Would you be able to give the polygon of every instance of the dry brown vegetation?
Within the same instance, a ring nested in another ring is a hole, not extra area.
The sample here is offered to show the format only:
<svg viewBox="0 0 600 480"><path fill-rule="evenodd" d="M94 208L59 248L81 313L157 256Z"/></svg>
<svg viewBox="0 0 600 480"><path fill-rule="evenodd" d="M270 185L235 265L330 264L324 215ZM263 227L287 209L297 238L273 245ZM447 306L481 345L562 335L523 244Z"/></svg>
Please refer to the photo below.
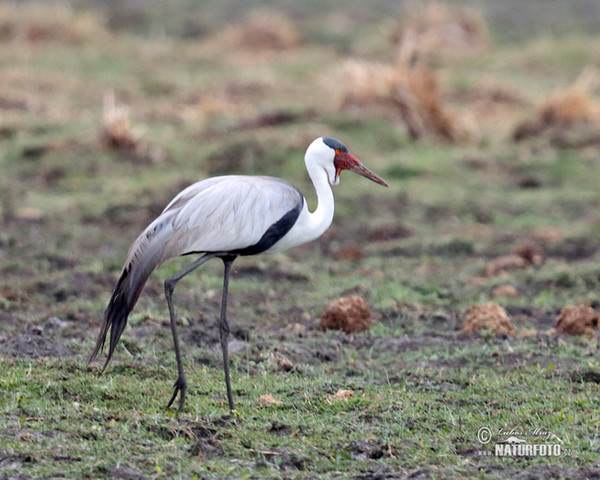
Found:
<svg viewBox="0 0 600 480"><path fill-rule="evenodd" d="M342 108L357 105L362 108L370 105L381 106L394 112L410 136L414 139L432 138L450 142L463 141L469 136L460 119L441 98L438 74L423 62L412 64L400 61L390 64L355 59L346 61L343 68L344 86L342 97Z"/></svg>
<svg viewBox="0 0 600 480"><path fill-rule="evenodd" d="M99 143L105 147L122 153L124 157L135 162L144 163L150 163L164 158L164 153L161 149L150 144L142 140L143 134L142 130L133 126L130 119L130 112L128 107L116 103L114 91L106 92L103 99L103 124L98 135Z"/></svg>
<svg viewBox="0 0 600 480"><path fill-rule="evenodd" d="M429 3L411 2L405 2L406 15L390 35L392 42L400 47L400 57L408 59L450 56L476 55L486 51L489 47L489 32L485 21L480 12L472 10L452 8L445 2L434 1Z"/></svg>
<svg viewBox="0 0 600 480"><path fill-rule="evenodd" d="M117 105L114 92L109 92L105 94L103 104L103 127L100 133L100 141L109 148L130 150L128 149L135 149L141 137L141 132L134 130L131 124L129 110L126 106L121 105Z"/></svg>
<svg viewBox="0 0 600 480"><path fill-rule="evenodd" d="M600 127L600 101L594 97L594 93L600 86L600 76L597 70L587 67L569 88L556 92L539 106L533 117L522 122L515 129L513 135L514 140L518 141L541 134L547 131L555 131L555 135L560 135L561 131L570 127L577 123L589 124L595 127Z"/></svg>
<svg viewBox="0 0 600 480"><path fill-rule="evenodd" d="M225 43L234 48L247 49L256 51L273 50L283 50L298 47L301 42L301 38L297 28L290 18L286 15L280 12L274 11L257 11L251 13L244 21L230 26L219 36Z"/></svg>
<svg viewBox="0 0 600 480"><path fill-rule="evenodd" d="M488 49L489 39L486 25L481 15L473 12L451 9L441 1L417 6L407 3L407 17L392 36L397 52L395 60L388 63L353 59L346 62L343 69L343 79L338 82L345 87L341 91L343 107L357 104L361 106L378 105L393 111L413 139L431 138L453 143L466 141L469 137L469 132L464 122L442 97L439 72L430 67L431 59L440 55L478 54Z"/></svg>
<svg viewBox="0 0 600 480"><path fill-rule="evenodd" d="M499 131L499 124L510 124L509 133L516 142L551 130L553 140L560 144L565 142L574 147L600 142L600 135L594 135L574 145L564 138L564 129L582 123L597 127L600 123L600 103L593 97L600 83L597 71L590 67L585 69L571 87L557 92L534 110L533 117L529 112L531 102L515 87L484 81L475 89L467 92L455 91L445 88L444 79L439 68L433 68L431 64L450 63L464 57L486 54L490 49L489 33L485 21L480 13L466 9L451 8L444 2L415 3L406 3L406 16L391 35L396 49L391 62L361 58L348 59L343 66L341 75L334 83L342 110L356 107L397 120L413 139L430 139L453 143L480 140L482 126L491 125L494 130ZM459 104L460 108L453 107L453 103ZM530 117L522 122L523 115Z"/></svg>
<svg viewBox="0 0 600 480"><path fill-rule="evenodd" d="M597 471L598 377L596 329L600 287L598 268L600 143L585 149L561 149L547 137L517 144L509 140L518 119L543 115L558 120L554 130L597 131L597 91L593 75L578 82L576 93L556 96L538 111L535 103L587 64L598 64L598 53L585 53L598 34L574 32L575 56L553 35L532 35L519 44L501 43L492 51L486 33L465 21L438 18L458 14L440 2L413 8L392 49L382 29L390 23L364 2L323 8L297 1L292 8L302 23L290 15L265 24L226 10L230 2L169 2L169 16L129 28L103 20L104 6L131 2L87 2L97 7L95 23L85 24L86 13L67 11L60 21L38 1L39 12L28 12L30 1L14 3L17 12L3 29L0 86L0 272L5 284L0 286L0 394L0 473L31 478L69 477L174 478L180 472L226 478L346 475L353 478L470 477L558 476L587 479ZM320 135L333 135L390 184L385 190L348 173L335 191L337 213L327 235L308 245L273 256L241 259L232 276L230 348L238 415L226 415L218 328L221 267L211 263L178 287L176 304L190 385L187 411L177 417L164 409L176 374L162 281L193 258L170 261L150 278L106 377L96 378L100 365L84 366L129 244L177 192L196 180L219 174L270 174L290 180L306 194L308 208L315 208L314 191L301 161L308 142ZM561 468L533 459L497 459L472 454L483 447L475 437L482 424L495 428L532 420L561 437L574 455L561 457ZM547 337L564 305L590 304L579 327L569 327L564 312L555 333L583 331L581 338ZM224 34L228 26L189 16L193 7L218 19L243 19ZM343 331L320 330L321 314L331 300L347 295L361 295L335 304L323 321ZM200 27L195 36L173 34L173 23L189 21ZM341 71L334 87L345 99L342 112L324 82ZM115 452L126 452L128 470L120 470ZM147 12L154 0L134 3ZM368 335L343 333L370 327ZM233 2L249 11L255 2ZM341 19L329 32L321 27Z"/></svg>
<svg viewBox="0 0 600 480"><path fill-rule="evenodd" d="M332 401L346 401L351 398L354 397L354 391L346 389L339 389L335 394L330 397L331 402Z"/></svg>
<svg viewBox="0 0 600 480"><path fill-rule="evenodd" d="M7 2L0 4L0 39L4 41L36 43L47 42L80 43L88 41L99 41L106 33L104 26L99 20L97 15L73 10L64 3L25 3Z"/></svg>

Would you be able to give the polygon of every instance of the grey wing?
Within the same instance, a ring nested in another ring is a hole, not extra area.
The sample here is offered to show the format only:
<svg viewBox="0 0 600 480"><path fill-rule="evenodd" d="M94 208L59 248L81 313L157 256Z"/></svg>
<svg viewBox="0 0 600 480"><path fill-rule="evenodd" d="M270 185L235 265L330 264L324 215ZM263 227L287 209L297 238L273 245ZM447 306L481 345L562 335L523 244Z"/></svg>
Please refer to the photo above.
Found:
<svg viewBox="0 0 600 480"><path fill-rule="evenodd" d="M267 249L290 229L301 211L304 201L299 191L289 183L273 177L245 176L226 176L209 179L190 186L179 194L167 207L161 216L171 224L172 232L164 247L163 259L194 252L215 252L226 251L244 255L258 253Z"/></svg>
<svg viewBox="0 0 600 480"><path fill-rule="evenodd" d="M124 271L135 266L147 264L153 268L165 261L169 256L165 254L165 245L172 240L174 230L173 221L176 215L193 197L217 182L221 180L222 176L209 179L194 183L182 191L172 199L162 212L139 236L131 246L128 253L124 268Z"/></svg>

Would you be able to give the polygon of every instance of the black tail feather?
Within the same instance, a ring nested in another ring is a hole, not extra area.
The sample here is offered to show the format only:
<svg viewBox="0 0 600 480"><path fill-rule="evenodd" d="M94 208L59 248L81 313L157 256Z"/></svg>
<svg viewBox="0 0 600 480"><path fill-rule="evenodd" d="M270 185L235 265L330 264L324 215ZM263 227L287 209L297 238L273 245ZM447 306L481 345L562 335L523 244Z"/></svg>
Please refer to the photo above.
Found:
<svg viewBox="0 0 600 480"><path fill-rule="evenodd" d="M141 293L148 278L156 267L166 258L163 254L163 249L173 230L169 221L161 216L146 228L131 246L120 278L117 283L104 314L104 319L93 351L90 357L88 364L92 362L104 347L108 333L110 332L109 350L102 371L106 368L112 357L121 336L127 324L128 316L133 309Z"/></svg>
<svg viewBox="0 0 600 480"><path fill-rule="evenodd" d="M144 283L134 291L130 291L129 282L125 280L128 274L126 269L119 280L104 314L104 320L102 325L93 351L88 362L89 365L103 349L105 344L107 335L110 329L109 350L104 364L102 368L102 372L105 370L111 359L121 336L127 324L128 317L134 306L144 285Z"/></svg>

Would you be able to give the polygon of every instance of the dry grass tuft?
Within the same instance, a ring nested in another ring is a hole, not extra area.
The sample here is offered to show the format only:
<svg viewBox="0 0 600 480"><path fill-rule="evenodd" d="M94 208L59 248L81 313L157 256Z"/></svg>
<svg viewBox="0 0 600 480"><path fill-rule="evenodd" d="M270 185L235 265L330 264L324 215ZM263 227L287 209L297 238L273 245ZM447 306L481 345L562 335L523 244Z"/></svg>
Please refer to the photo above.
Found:
<svg viewBox="0 0 600 480"><path fill-rule="evenodd" d="M470 134L463 119L451 109L441 95L439 74L429 66L431 60L440 55L478 53L488 49L489 39L487 27L481 15L473 12L452 9L442 2L431 2L424 5L407 5L407 16L392 36L398 47L395 61L387 63L353 60L347 61L341 70L343 77L335 80L335 91L341 95L342 108L354 105L373 108L384 108L398 116L410 136L414 139L430 137L452 143L463 142L469 139Z"/></svg>
<svg viewBox="0 0 600 480"><path fill-rule="evenodd" d="M279 406L279 405L283 405L283 402L272 395L270 394L264 394L259 396L259 403L260 407L267 407L272 405Z"/></svg>
<svg viewBox="0 0 600 480"><path fill-rule="evenodd" d="M445 2L437 1L424 3L406 2L406 14L403 20L391 34L391 38L394 43L399 45L400 57L409 60L445 56L467 56L479 54L488 50L489 46L489 32L485 21L480 13L472 10L450 8Z"/></svg>
<svg viewBox="0 0 600 480"><path fill-rule="evenodd" d="M592 68L586 68L569 88L554 94L539 107L533 118L524 121L513 131L513 140L518 141L539 135L547 131L567 129L577 123L591 124L596 127L600 126L600 102L592 96L594 91L600 88L600 73Z"/></svg>
<svg viewBox="0 0 600 480"><path fill-rule="evenodd" d="M419 139L430 136L450 142L456 142L466 140L468 136L458 117L447 107L441 99L437 74L423 62L411 63L401 60L393 64L378 63L369 61L349 60L342 67L344 81L337 83L346 86L342 91L342 106L355 105L363 106L374 105L382 105L393 110L399 117L411 137L415 139Z"/></svg>
<svg viewBox="0 0 600 480"><path fill-rule="evenodd" d="M353 397L354 397L354 391L346 389L339 389L336 393L330 396L329 399L331 401L342 401L344 402Z"/></svg>
<svg viewBox="0 0 600 480"><path fill-rule="evenodd" d="M0 40L7 41L32 43L55 42L78 44L88 41L95 41L106 35L106 30L99 17L89 12L74 11L63 3L25 3L7 2L0 5Z"/></svg>
<svg viewBox="0 0 600 480"><path fill-rule="evenodd" d="M301 42L299 33L293 22L283 13L272 11L257 11L252 13L243 22L231 26L223 32L223 37L227 43L237 48L241 48L258 51L263 50L284 50L297 47Z"/></svg>
<svg viewBox="0 0 600 480"><path fill-rule="evenodd" d="M597 70L586 68L580 75L569 89L556 94L543 104L540 110L540 117L547 123L569 124L578 120L594 122L600 122L600 106L597 101L592 98L591 93L600 86L600 76Z"/></svg>
<svg viewBox="0 0 600 480"><path fill-rule="evenodd" d="M142 135L134 130L131 125L129 113L129 109L124 106L116 104L114 92L109 92L104 95L103 104L103 127L100 133L100 139L101 143L110 148L127 150L136 149L139 141Z"/></svg>
<svg viewBox="0 0 600 480"><path fill-rule="evenodd" d="M109 92L104 95L103 104L103 126L99 134L99 140L102 145L110 149L118 151L125 154L127 158L135 162L144 163L151 163L159 160L164 157L164 153L160 148L154 147L141 140L143 135L141 131L132 126L130 119L129 110L126 106L116 104L114 92Z"/></svg>

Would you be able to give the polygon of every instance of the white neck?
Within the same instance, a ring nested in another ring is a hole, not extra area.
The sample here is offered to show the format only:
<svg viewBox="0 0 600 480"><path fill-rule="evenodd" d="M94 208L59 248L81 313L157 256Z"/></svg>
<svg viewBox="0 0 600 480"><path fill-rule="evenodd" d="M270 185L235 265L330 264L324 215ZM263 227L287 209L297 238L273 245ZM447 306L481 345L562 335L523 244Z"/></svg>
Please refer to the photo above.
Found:
<svg viewBox="0 0 600 480"><path fill-rule="evenodd" d="M318 203L314 212L309 212L311 229L315 236L312 238L317 238L325 232L330 225L332 221L334 213L334 202L333 193L327 177L327 173L322 167L312 164L307 166L307 169L316 191Z"/></svg>
<svg viewBox="0 0 600 480"><path fill-rule="evenodd" d="M320 166L307 162L307 169L316 191L318 202L317 207L313 213L309 211L305 199L303 208L297 220L288 233L271 248L268 252L275 252L280 251L315 240L325 232L332 222L334 211L334 204L333 193L327 177L326 171Z"/></svg>

